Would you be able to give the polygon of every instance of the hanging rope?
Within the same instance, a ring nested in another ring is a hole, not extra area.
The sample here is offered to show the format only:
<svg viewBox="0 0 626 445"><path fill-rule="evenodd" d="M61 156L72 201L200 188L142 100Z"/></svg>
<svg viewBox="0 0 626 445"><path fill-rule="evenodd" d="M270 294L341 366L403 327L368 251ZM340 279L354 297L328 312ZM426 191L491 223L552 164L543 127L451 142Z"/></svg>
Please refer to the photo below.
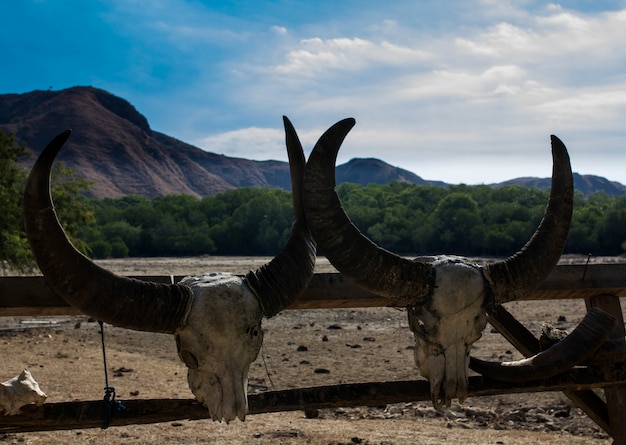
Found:
<svg viewBox="0 0 626 445"><path fill-rule="evenodd" d="M115 388L109 385L108 376L106 356L104 334L104 324L102 321L98 321L101 331L101 341L103 357L105 383L104 392L105 390L104 401L104 409L102 429L107 429L110 425L113 413L119 413L125 411L126 407L122 402L115 399Z"/></svg>

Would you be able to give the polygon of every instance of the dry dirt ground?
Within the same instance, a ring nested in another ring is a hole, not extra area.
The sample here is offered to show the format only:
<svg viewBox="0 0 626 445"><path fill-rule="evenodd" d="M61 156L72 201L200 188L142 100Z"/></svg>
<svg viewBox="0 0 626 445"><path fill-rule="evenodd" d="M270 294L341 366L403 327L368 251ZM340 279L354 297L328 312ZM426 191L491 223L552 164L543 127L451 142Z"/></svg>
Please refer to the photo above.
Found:
<svg viewBox="0 0 626 445"><path fill-rule="evenodd" d="M608 436L559 392L471 398L446 410L437 412L426 402L398 404L381 407L320 410L318 418L306 418L302 411L248 416L245 422L217 423L207 420L181 421L123 427L12 434L0 433L0 444L187 444L210 443L251 444L457 444L610 444ZM342 310L289 310L263 322L265 341L258 358L251 366L249 392L354 382L415 379L419 376L413 361L413 339L403 310L387 308ZM47 402L103 399L104 376L99 325L82 316L35 318L0 318L0 381L8 380L27 366L48 396ZM177 356L173 337L166 335L136 332L105 325L109 379L120 400L144 398L193 398L186 384L186 369ZM174 260L165 258L99 261L102 266L124 275L192 274L220 270L240 273L263 264L268 258L200 257ZM536 335L540 334L542 321L563 329L572 329L585 313L583 301L509 302L506 307ZM521 357L503 338L488 327L472 351L474 356L490 359L509 360ZM322 257L318 262L317 273L333 270ZM603 259L617 262L625 259Z"/></svg>

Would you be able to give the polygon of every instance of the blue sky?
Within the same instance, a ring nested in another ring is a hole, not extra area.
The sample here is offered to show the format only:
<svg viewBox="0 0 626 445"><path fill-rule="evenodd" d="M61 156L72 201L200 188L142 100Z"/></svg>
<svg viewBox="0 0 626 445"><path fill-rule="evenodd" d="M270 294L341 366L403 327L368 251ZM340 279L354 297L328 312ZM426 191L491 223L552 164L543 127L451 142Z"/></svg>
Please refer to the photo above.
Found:
<svg viewBox="0 0 626 445"><path fill-rule="evenodd" d="M358 121L339 153L338 164L355 157L376 157L429 179L472 184L496 182L520 176L551 176L549 134L557 134L568 146L574 172L603 176L626 184L626 1L576 1L559 4L534 1L385 1L360 0L307 2L294 0L256 1L111 0L105 1L22 0L4 3L0 20L0 94L91 85L125 98L146 116L152 128L215 153L260 160L273 159L286 160L281 115L291 117L308 153L322 132L339 119L352 116Z"/></svg>

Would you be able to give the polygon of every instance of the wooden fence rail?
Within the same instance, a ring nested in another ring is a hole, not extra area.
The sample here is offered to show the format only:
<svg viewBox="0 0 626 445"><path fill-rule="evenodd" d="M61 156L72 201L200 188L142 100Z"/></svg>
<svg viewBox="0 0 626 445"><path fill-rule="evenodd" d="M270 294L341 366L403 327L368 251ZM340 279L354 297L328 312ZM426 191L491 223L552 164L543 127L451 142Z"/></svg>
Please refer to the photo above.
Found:
<svg viewBox="0 0 626 445"><path fill-rule="evenodd" d="M256 414L287 411L380 405L421 401L430 401L430 387L425 380L377 382L346 384L273 391L248 396L249 414ZM0 432L20 432L96 428L103 426L103 400L47 403L39 407L30 405L23 408L24 414L17 416L0 416ZM504 394L549 391L588 390L626 385L626 370L615 368L608 372L586 368L574 369L567 373L537 382L517 383L499 382L479 377L470 377L468 396L472 397ZM170 421L205 419L209 418L207 409L194 399L143 399L122 401L126 409L112 416L110 426L121 426L135 424L145 424Z"/></svg>
<svg viewBox="0 0 626 445"><path fill-rule="evenodd" d="M618 297L626 297L626 264L592 264L587 266L583 265L558 265L539 288L525 297L526 300L567 299L574 298L590 298L602 295L612 295ZM0 277L0 316L76 315L81 313L76 309L70 306L47 286L43 277L39 276L29 277ZM304 295L289 308L292 309L306 309L370 307L382 307L389 306L389 300L361 289L338 273L316 273ZM183 276L142 276L134 278L165 283L178 282ZM397 303L402 306L402 302Z"/></svg>

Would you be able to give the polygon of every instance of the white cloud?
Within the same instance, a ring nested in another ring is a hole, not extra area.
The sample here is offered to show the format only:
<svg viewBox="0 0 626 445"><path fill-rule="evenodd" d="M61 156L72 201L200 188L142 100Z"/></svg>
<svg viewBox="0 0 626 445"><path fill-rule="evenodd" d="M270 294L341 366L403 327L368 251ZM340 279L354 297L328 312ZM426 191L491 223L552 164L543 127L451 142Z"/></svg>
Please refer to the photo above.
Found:
<svg viewBox="0 0 626 445"><path fill-rule="evenodd" d="M412 48L384 41L375 42L361 38L338 38L325 40L318 37L301 40L298 49L293 49L286 54L284 63L279 65L274 68L277 73L299 76L309 76L327 73L328 69L355 72L376 65L404 66L422 62L432 57L429 53L418 48Z"/></svg>
<svg viewBox="0 0 626 445"><path fill-rule="evenodd" d="M427 179L441 179L453 182L492 182L518 176L550 174L548 134L563 135L582 171L603 175L626 183L626 173L614 177L617 165L626 165L626 151L613 148L626 140L623 118L626 111L626 11L580 12L555 4L535 5L531 2L480 0L450 7L450 13L433 28L428 15L421 17L370 4L369 9L331 24L310 19L304 24L274 17L253 29L231 24L204 30L199 20L167 22L161 29L175 44L197 56L192 60L205 74L187 87L187 96L205 97L224 126L242 129L222 133L217 126L206 129L214 134L199 141L195 130L196 143L210 151L255 159L286 159L283 130L276 124L283 113L292 117L307 151L327 127L342 117L355 116L359 122L341 149L338 162L345 162L352 157L376 157L411 170ZM205 55L207 44L221 41L230 41L236 50L215 60ZM208 112L196 113L204 126ZM603 158L606 173L599 170ZM222 72L231 73L223 79L219 78Z"/></svg>
<svg viewBox="0 0 626 445"><path fill-rule="evenodd" d="M281 35L286 35L288 32L287 28L286 28L282 26L272 26L271 29L274 33Z"/></svg>
<svg viewBox="0 0 626 445"><path fill-rule="evenodd" d="M606 129L606 122L610 126L626 114L626 83L619 85L613 85L608 88L591 88L572 91L553 100L538 103L533 109L550 119L563 121L570 127L587 126L593 126L597 130Z"/></svg>
<svg viewBox="0 0 626 445"><path fill-rule="evenodd" d="M250 127L237 130L220 133L203 138L199 140L195 141L195 145L211 152L222 154L226 154L232 157L242 157L259 160L277 159L282 160L286 159L286 150L284 146L284 134L281 130L269 128Z"/></svg>

